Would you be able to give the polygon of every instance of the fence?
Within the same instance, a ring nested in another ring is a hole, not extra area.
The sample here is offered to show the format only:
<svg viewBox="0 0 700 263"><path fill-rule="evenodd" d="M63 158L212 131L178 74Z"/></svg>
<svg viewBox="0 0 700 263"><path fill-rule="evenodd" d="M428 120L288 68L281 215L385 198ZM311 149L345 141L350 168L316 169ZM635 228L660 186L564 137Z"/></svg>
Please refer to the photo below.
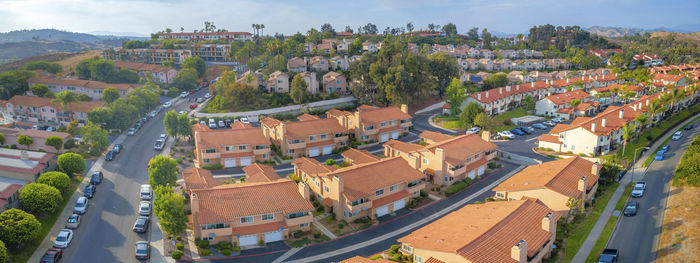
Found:
<svg viewBox="0 0 700 263"><path fill-rule="evenodd" d="M262 110L241 112L213 113L199 113L201 112L194 113L194 117L229 117L231 116L246 117L251 121L258 121L258 115L291 114L300 113L305 110L325 110L340 106L348 105L353 103L357 99L353 97L344 97L342 98L314 102L303 105L294 105Z"/></svg>

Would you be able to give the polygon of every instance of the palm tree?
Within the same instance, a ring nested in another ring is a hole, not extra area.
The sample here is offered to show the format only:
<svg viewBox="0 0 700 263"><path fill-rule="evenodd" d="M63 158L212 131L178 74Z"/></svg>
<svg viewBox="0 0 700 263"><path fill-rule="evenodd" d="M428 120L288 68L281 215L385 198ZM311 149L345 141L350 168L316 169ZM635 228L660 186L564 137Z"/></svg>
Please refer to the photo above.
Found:
<svg viewBox="0 0 700 263"><path fill-rule="evenodd" d="M70 109L71 103L78 101L77 96L74 92L70 91L63 91L55 95L55 98L51 101L54 103L60 103L62 107L64 114L68 113L69 123L72 119L72 112L65 110Z"/></svg>
<svg viewBox="0 0 700 263"><path fill-rule="evenodd" d="M652 125L656 122L656 116L657 114L662 112L664 109L660 102L657 100L652 100L647 107L647 109L650 115L651 121L653 122Z"/></svg>
<svg viewBox="0 0 700 263"><path fill-rule="evenodd" d="M674 112L680 110L680 103L684 98L685 100L685 92L684 90L680 88L676 88L671 92L671 96L672 100L677 107L674 108Z"/></svg>
<svg viewBox="0 0 700 263"><path fill-rule="evenodd" d="M265 25L264 24L260 24L260 29L262 29L262 30L261 33L262 31L261 35L264 35L264 31Z"/></svg>
<svg viewBox="0 0 700 263"><path fill-rule="evenodd" d="M641 135L641 131L651 123L651 121L649 115L645 113L640 113L642 114L637 115L634 120L637 122L640 128L639 132L637 132L637 144L639 141L639 139Z"/></svg>
<svg viewBox="0 0 700 263"><path fill-rule="evenodd" d="M636 129L636 127L635 125L631 123L628 123L623 126L623 151L622 156L624 156L625 155L626 145L629 140Z"/></svg>

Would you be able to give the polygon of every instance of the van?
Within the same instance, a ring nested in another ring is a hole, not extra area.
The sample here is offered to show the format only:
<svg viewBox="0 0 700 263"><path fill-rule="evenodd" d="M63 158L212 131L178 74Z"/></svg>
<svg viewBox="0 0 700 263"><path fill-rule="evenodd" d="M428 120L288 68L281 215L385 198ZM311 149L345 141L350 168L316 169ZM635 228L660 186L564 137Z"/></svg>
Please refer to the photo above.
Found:
<svg viewBox="0 0 700 263"><path fill-rule="evenodd" d="M218 128L217 127L217 124L215 120L213 119L209 119L209 128L214 129Z"/></svg>

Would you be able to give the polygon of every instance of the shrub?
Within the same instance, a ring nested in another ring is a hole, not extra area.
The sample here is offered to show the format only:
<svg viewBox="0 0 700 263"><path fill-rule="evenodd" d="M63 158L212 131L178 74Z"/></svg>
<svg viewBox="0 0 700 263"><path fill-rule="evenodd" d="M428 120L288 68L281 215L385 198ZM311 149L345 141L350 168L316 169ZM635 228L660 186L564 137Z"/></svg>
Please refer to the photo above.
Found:
<svg viewBox="0 0 700 263"><path fill-rule="evenodd" d="M327 159L325 162L326 165L332 165L336 164L336 160L334 159Z"/></svg>
<svg viewBox="0 0 700 263"><path fill-rule="evenodd" d="M474 204L481 204L484 202L479 201L475 201Z"/></svg>
<svg viewBox="0 0 700 263"><path fill-rule="evenodd" d="M237 246L234 246L231 250L234 252L240 252L241 250L241 248Z"/></svg>
<svg viewBox="0 0 700 263"><path fill-rule="evenodd" d="M262 246L266 245L265 244L264 240L260 239L259 241L258 239L258 245L262 247Z"/></svg>
<svg viewBox="0 0 700 263"><path fill-rule="evenodd" d="M223 251L222 249L222 254L225 256L230 256L231 254L231 250L229 249L224 249Z"/></svg>
<svg viewBox="0 0 700 263"><path fill-rule="evenodd" d="M178 241L182 241L182 240L181 236L177 236L176 239Z"/></svg>
<svg viewBox="0 0 700 263"><path fill-rule="evenodd" d="M513 125L513 123L511 119L512 118L505 118L507 119L503 120L504 125L508 126L509 125Z"/></svg>
<svg viewBox="0 0 700 263"><path fill-rule="evenodd" d="M315 239L317 239L321 237L321 233L317 231L314 231L313 235Z"/></svg>
<svg viewBox="0 0 700 263"><path fill-rule="evenodd" d="M420 196L423 197L427 197L428 195L428 193L426 191L422 190L420 190Z"/></svg>
<svg viewBox="0 0 700 263"><path fill-rule="evenodd" d="M210 245L209 240L200 240L196 242L198 247L202 249L208 249Z"/></svg>
<svg viewBox="0 0 700 263"><path fill-rule="evenodd" d="M342 223L340 223L336 226L340 229L342 229L346 226Z"/></svg>
<svg viewBox="0 0 700 263"><path fill-rule="evenodd" d="M184 254L184 252L179 250L178 250L171 252L171 256L172 258L177 260L182 258ZM179 244L181 244L180 242Z"/></svg>
<svg viewBox="0 0 700 263"><path fill-rule="evenodd" d="M224 169L222 164L207 164L202 166L203 169L212 170Z"/></svg>
<svg viewBox="0 0 700 263"><path fill-rule="evenodd" d="M180 242L176 243L176 248L181 251L184 250L184 243L178 243Z"/></svg>
<svg viewBox="0 0 700 263"><path fill-rule="evenodd" d="M371 260L376 260L384 257L380 256L382 255L376 254L378 255L374 255L368 258Z"/></svg>
<svg viewBox="0 0 700 263"><path fill-rule="evenodd" d="M447 188L445 191L445 195L449 197L464 189L469 186L470 183L468 183L465 181L461 181L456 183L455 183Z"/></svg>
<svg viewBox="0 0 700 263"><path fill-rule="evenodd" d="M401 246L399 245L391 245L390 250L390 252L394 253L398 253L398 249L399 250Z"/></svg>
<svg viewBox="0 0 700 263"><path fill-rule="evenodd" d="M47 172L40 175L36 182L49 185L54 187L59 190L63 194L69 192L70 188L70 178L65 173L53 171L54 172Z"/></svg>
<svg viewBox="0 0 700 263"><path fill-rule="evenodd" d="M202 249L199 254L204 257L212 255L211 254L211 253L209 249Z"/></svg>

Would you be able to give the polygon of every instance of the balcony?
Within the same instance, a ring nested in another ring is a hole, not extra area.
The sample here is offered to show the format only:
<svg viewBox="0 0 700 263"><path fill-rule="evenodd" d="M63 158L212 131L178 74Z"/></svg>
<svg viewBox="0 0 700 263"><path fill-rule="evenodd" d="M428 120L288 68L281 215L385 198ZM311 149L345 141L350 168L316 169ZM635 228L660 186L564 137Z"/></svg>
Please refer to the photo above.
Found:
<svg viewBox="0 0 700 263"><path fill-rule="evenodd" d="M374 129L368 130L363 130L364 135L365 135L369 136L378 134L379 131L380 130L375 127Z"/></svg>
<svg viewBox="0 0 700 263"><path fill-rule="evenodd" d="M288 149L297 149L306 148L306 142L300 141L302 142L294 143L288 142Z"/></svg>
<svg viewBox="0 0 700 263"><path fill-rule="evenodd" d="M254 155L255 155L258 156L256 155L269 154L270 152L270 148L267 148L263 149L254 149L253 151Z"/></svg>
<svg viewBox="0 0 700 263"><path fill-rule="evenodd" d="M285 218L285 222L287 226L292 226L299 225L305 223L311 223L313 220L313 214L310 212L308 212L308 214L304 216L290 219L286 217Z"/></svg>

